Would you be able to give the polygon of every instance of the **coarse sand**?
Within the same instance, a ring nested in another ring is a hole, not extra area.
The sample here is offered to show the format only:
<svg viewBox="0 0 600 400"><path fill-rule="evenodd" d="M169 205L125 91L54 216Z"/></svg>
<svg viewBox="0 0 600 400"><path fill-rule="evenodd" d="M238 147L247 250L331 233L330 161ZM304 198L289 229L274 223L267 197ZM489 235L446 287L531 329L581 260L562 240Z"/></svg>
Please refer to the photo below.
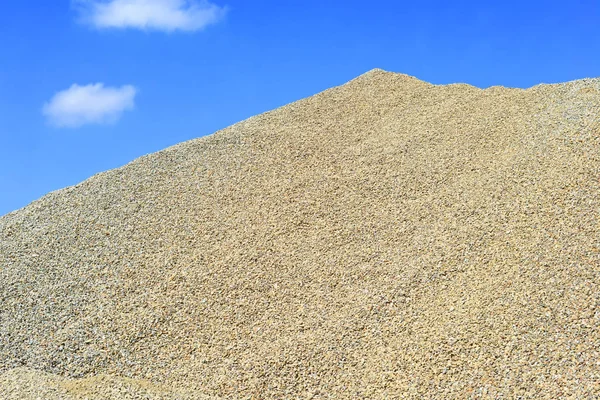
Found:
<svg viewBox="0 0 600 400"><path fill-rule="evenodd" d="M403 74L373 70L345 84L234 125L209 136L182 143L46 196L24 208L0 218L0 399L430 399L475 398L598 399L600 388L600 78L521 89L493 87L484 90L464 84L433 85Z"/></svg>

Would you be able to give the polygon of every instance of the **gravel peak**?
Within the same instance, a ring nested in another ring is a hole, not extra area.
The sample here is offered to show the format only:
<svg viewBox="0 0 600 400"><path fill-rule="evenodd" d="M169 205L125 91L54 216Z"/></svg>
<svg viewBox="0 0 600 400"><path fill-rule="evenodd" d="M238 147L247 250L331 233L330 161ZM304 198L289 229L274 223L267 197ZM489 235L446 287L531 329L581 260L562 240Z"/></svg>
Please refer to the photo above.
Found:
<svg viewBox="0 0 600 400"><path fill-rule="evenodd" d="M0 399L68 398L201 398L530 398L597 398L600 328L597 309L600 280L600 145L600 80L594 79L516 90L497 87L481 90L468 85L433 85L409 76L376 69L340 86L227 127L209 136L181 143L48 195L0 219Z"/></svg>

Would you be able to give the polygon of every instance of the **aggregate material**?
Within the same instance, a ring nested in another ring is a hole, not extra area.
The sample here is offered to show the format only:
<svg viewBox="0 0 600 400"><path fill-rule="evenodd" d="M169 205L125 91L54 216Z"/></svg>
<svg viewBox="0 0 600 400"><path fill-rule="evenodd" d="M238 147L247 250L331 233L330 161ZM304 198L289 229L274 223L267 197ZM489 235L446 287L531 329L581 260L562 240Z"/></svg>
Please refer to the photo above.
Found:
<svg viewBox="0 0 600 400"><path fill-rule="evenodd" d="M46 196L24 208L0 218L0 399L426 399L477 398L595 399L600 397L600 79L589 79L522 89L492 87L484 90L463 84L433 85L402 74L373 70L345 84L234 125L209 136L182 143Z"/></svg>

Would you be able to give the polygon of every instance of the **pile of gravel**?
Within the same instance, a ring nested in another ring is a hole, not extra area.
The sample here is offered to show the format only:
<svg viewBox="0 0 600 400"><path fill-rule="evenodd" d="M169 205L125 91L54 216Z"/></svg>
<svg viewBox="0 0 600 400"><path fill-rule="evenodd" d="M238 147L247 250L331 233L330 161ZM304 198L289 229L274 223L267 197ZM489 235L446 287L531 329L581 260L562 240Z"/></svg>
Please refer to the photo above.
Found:
<svg viewBox="0 0 600 400"><path fill-rule="evenodd" d="M521 89L494 87L484 90L466 85L435 86L405 75L374 70L346 84L239 123L209 136L174 146L45 197L0 219L0 398L350 398L594 398L600 391L600 80L592 79Z"/></svg>

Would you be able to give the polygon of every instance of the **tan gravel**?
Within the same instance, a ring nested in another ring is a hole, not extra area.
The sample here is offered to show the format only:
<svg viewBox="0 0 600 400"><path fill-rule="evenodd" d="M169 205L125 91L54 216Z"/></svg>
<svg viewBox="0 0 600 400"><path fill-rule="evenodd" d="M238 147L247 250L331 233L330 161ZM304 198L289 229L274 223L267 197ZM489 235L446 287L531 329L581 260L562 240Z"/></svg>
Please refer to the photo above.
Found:
<svg viewBox="0 0 600 400"><path fill-rule="evenodd" d="M145 380L139 380L128 378L121 378L102 374L80 379L70 379L36 370L21 367L12 369L0 375L0 392L3 400L21 400L25 399L56 400L107 400L134 399L157 400L180 399L218 400L217 397L206 396L200 395L197 391L191 392L176 389L172 387L153 384Z"/></svg>
<svg viewBox="0 0 600 400"><path fill-rule="evenodd" d="M484 90L466 85L435 86L405 75L374 70L346 84L239 123L207 137L179 144L45 197L0 219L0 398L224 398L228 399L489 398L594 399L600 396L600 79L589 79L522 90L494 87Z"/></svg>

